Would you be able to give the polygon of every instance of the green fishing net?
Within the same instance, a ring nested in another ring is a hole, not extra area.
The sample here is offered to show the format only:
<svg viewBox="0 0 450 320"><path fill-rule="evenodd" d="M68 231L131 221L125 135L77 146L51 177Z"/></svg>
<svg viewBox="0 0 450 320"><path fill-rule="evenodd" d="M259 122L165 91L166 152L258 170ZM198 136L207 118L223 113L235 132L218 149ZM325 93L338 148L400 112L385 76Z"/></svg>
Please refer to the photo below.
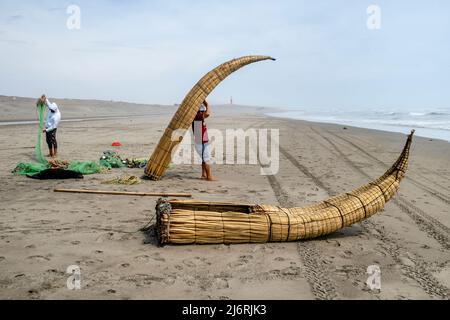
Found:
<svg viewBox="0 0 450 320"><path fill-rule="evenodd" d="M34 175L49 168L51 166L45 164L37 163L19 163L13 171L14 174L19 175Z"/></svg>
<svg viewBox="0 0 450 320"><path fill-rule="evenodd" d="M58 168L77 172L86 175L100 173L113 168L121 168L125 166L125 163L117 153L112 151L105 151L99 161L73 161L69 163L65 162L58 163ZM37 110L39 122L39 128L35 150L36 158L38 162L34 163L19 163L12 172L17 175L24 175L32 176L52 167L52 166L45 158L42 151L42 135L44 126L45 104L37 104Z"/></svg>
<svg viewBox="0 0 450 320"><path fill-rule="evenodd" d="M67 168L69 170L77 172L86 175L100 173L105 170L105 167L103 166L98 162L92 161L89 162L72 161Z"/></svg>
<svg viewBox="0 0 450 320"><path fill-rule="evenodd" d="M59 165L58 167L62 169L68 170L80 173L84 175L88 175L93 174L105 172L111 168L111 166L107 166L100 163L100 161L84 161L86 162L78 161L73 161L65 165ZM29 175L31 176L39 173L40 172L51 168L50 164L30 163L19 163L13 171L14 174L19 175Z"/></svg>
<svg viewBox="0 0 450 320"><path fill-rule="evenodd" d="M121 158L116 152L110 151L105 151L102 156L100 160L100 164L105 167L110 168L121 168L125 166L126 160L124 164L124 162Z"/></svg>
<svg viewBox="0 0 450 320"><path fill-rule="evenodd" d="M42 152L42 133L44 126L45 104L37 104L37 111L39 123L39 127L38 131L37 140L35 148L35 152L36 158L38 162L36 163L19 163L13 171L14 174L21 175L33 175L38 173L49 168L50 166L48 162L45 158Z"/></svg>
<svg viewBox="0 0 450 320"><path fill-rule="evenodd" d="M121 168L125 166L124 162L116 152L110 151L105 151L99 161L89 161L85 162L75 161L71 162L67 168L69 170L77 172L85 175L90 174L100 173L106 170L114 168Z"/></svg>
<svg viewBox="0 0 450 320"><path fill-rule="evenodd" d="M36 157L38 162L41 164L46 164L47 162L42 152L42 142L41 144L42 138L42 133L44 128L44 124L45 106L42 102L37 105L37 110L39 123L39 127L36 145L35 150Z"/></svg>

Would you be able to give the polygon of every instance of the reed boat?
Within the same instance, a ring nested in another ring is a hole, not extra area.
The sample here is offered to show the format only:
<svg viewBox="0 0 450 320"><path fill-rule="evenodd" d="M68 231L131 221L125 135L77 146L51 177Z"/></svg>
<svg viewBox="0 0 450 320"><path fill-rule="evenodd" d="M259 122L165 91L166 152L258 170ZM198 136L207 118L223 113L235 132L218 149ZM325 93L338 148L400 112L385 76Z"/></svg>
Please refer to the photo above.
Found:
<svg viewBox="0 0 450 320"><path fill-rule="evenodd" d="M257 62L267 60L276 60L268 56L245 56L224 63L206 74L191 90L185 98L172 119L151 156L145 169L145 173L148 178L155 181L160 180L168 168L170 164L172 156L183 137L192 124L200 106L210 93L226 78L234 72L247 65Z"/></svg>
<svg viewBox="0 0 450 320"><path fill-rule="evenodd" d="M271 205L255 205L187 200L175 200L159 199L156 208L157 221L156 230L160 244L227 244L250 243L283 242L310 239L330 234L336 231L362 221L381 211L385 205L396 193L402 180L405 176L408 165L408 159L414 131L407 138L406 144L400 156L390 169L378 179L350 192L339 195L317 204L296 208L283 208Z"/></svg>

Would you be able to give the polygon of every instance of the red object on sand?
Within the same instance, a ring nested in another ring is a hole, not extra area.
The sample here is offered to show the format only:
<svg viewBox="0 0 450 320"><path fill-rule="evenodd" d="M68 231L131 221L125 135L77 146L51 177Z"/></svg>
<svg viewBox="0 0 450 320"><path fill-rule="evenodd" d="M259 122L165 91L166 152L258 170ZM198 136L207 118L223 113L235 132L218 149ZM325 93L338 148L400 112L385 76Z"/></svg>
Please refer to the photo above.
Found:
<svg viewBox="0 0 450 320"><path fill-rule="evenodd" d="M118 141L116 141L112 143L112 146L115 147L120 147L123 145Z"/></svg>

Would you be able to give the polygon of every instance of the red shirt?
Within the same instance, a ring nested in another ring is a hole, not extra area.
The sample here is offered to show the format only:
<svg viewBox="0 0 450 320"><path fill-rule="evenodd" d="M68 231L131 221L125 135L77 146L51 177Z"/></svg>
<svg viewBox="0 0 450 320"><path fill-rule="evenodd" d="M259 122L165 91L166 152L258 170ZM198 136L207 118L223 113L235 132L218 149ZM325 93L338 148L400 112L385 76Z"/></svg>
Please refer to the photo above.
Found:
<svg viewBox="0 0 450 320"><path fill-rule="evenodd" d="M204 144L209 142L209 140L207 128L205 121L205 112L198 112L194 120L193 124L193 128L195 143L200 144ZM200 131L200 127L201 129L201 134Z"/></svg>

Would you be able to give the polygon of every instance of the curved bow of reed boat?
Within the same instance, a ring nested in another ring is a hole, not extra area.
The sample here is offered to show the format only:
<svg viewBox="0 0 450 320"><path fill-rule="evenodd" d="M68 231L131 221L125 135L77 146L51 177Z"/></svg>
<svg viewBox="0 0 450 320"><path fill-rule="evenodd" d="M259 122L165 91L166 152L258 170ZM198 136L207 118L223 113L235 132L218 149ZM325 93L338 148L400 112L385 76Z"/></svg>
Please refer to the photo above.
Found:
<svg viewBox="0 0 450 320"><path fill-rule="evenodd" d="M177 129L177 135L179 132L181 138L189 127L191 126L199 107L211 92L226 78L234 72L247 65L257 62L267 60L276 60L268 56L246 56L240 58L234 59L223 64L217 67L205 75L191 90L186 96L162 137L157 147L152 154L145 170L146 175L153 180L159 180L169 166L173 152L181 140L173 141L172 135Z"/></svg>
<svg viewBox="0 0 450 320"><path fill-rule="evenodd" d="M159 200L156 208L157 216L157 222L156 227L160 243L182 244L257 243L294 241L313 238L326 235L370 217L381 210L384 206L396 193L407 169L410 150L414 129L408 137L406 144L400 156L390 169L378 179L352 191L329 199L317 204L300 208L283 208L267 205L252 205L198 201L194 200L181 201L177 200L168 201L163 199Z"/></svg>

